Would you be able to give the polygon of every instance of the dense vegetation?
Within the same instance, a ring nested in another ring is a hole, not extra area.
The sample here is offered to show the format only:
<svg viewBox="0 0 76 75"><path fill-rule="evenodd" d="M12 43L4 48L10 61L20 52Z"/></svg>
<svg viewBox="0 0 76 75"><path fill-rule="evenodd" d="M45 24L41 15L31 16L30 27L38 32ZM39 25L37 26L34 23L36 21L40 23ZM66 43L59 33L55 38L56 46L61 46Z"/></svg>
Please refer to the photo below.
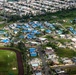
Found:
<svg viewBox="0 0 76 75"><path fill-rule="evenodd" d="M67 17L67 18L71 17L69 18L75 18L76 14L76 9L74 8L72 9L64 10L53 13L47 12L44 14L38 14L35 16L31 14L23 15L24 16L14 15L6 15L7 19L7 22L14 22L18 21L23 22L31 20L34 21L49 21L53 20L62 19ZM2 16L3 16L3 15L2 14Z"/></svg>
<svg viewBox="0 0 76 75"><path fill-rule="evenodd" d="M76 56L76 52L68 48L61 48L57 47L55 43L53 43L49 42L49 44L48 42L46 46L50 46L54 49L55 49L56 54L61 57L67 57L71 58Z"/></svg>
<svg viewBox="0 0 76 75"><path fill-rule="evenodd" d="M57 19L58 18L61 19L68 17L66 18L72 18L73 16L73 19L76 15L76 9L68 9L70 10L65 10L59 11L55 13L53 13L47 12L46 14L34 16L31 20L39 20L40 22L40 20L44 21L48 21ZM53 16L57 16L57 18L56 18L51 17Z"/></svg>

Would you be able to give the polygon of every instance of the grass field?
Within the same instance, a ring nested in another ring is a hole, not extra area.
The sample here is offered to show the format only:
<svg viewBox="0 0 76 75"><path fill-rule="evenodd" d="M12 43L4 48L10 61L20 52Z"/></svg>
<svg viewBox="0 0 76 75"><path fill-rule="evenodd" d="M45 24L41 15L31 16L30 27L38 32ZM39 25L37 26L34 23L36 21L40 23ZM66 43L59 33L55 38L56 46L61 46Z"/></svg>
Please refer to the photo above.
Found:
<svg viewBox="0 0 76 75"><path fill-rule="evenodd" d="M18 75L18 67L17 62L16 53L12 51L4 50L0 50L0 75Z"/></svg>
<svg viewBox="0 0 76 75"><path fill-rule="evenodd" d="M63 49L65 48L59 48L56 50L56 54L61 57L66 57L71 58L76 56L76 52L74 52L74 51L67 48Z"/></svg>

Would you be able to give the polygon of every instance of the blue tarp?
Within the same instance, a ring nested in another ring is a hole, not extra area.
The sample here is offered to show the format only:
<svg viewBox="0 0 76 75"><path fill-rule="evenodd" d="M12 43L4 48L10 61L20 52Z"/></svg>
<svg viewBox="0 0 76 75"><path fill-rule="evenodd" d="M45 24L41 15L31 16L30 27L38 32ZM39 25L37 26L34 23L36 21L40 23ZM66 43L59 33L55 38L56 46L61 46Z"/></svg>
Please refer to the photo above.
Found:
<svg viewBox="0 0 76 75"><path fill-rule="evenodd" d="M5 31L1 30L0 29L0 34L5 34Z"/></svg>
<svg viewBox="0 0 76 75"><path fill-rule="evenodd" d="M30 39L36 38L36 35L35 37L33 33L29 34L28 33L27 38Z"/></svg>
<svg viewBox="0 0 76 75"><path fill-rule="evenodd" d="M36 49L37 48L29 48L30 52L34 52Z"/></svg>
<svg viewBox="0 0 76 75"><path fill-rule="evenodd" d="M29 48L30 54L32 56L37 56L37 52L35 52L36 50L36 48Z"/></svg>
<svg viewBox="0 0 76 75"><path fill-rule="evenodd" d="M5 40L1 40L1 42L8 43L9 41L9 39L3 39Z"/></svg>
<svg viewBox="0 0 76 75"><path fill-rule="evenodd" d="M51 30L46 30L46 33L51 33Z"/></svg>
<svg viewBox="0 0 76 75"><path fill-rule="evenodd" d="M37 56L37 53L36 52L32 52L31 55L32 56Z"/></svg>
<svg viewBox="0 0 76 75"><path fill-rule="evenodd" d="M19 25L17 25L16 28L21 28L21 26Z"/></svg>
<svg viewBox="0 0 76 75"><path fill-rule="evenodd" d="M61 30L57 30L58 35L59 34L62 34L64 32Z"/></svg>
<svg viewBox="0 0 76 75"><path fill-rule="evenodd" d="M18 37L22 39L25 37L22 35L20 36Z"/></svg>

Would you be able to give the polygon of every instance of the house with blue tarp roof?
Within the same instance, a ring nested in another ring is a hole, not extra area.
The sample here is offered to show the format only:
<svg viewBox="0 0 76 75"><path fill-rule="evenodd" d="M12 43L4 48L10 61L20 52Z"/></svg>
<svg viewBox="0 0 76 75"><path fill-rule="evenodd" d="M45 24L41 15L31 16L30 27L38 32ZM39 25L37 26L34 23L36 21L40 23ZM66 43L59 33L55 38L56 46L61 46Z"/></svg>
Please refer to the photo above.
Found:
<svg viewBox="0 0 76 75"><path fill-rule="evenodd" d="M46 26L51 27L53 29L55 29L54 25L50 23L46 22L45 21Z"/></svg>
<svg viewBox="0 0 76 75"><path fill-rule="evenodd" d="M37 30L32 30L31 34L34 34L32 35L36 34L40 34L41 33Z"/></svg>
<svg viewBox="0 0 76 75"><path fill-rule="evenodd" d="M39 31L35 30L32 30L32 33L37 33Z"/></svg>
<svg viewBox="0 0 76 75"><path fill-rule="evenodd" d="M17 25L16 28L21 28L21 25Z"/></svg>
<svg viewBox="0 0 76 75"><path fill-rule="evenodd" d="M69 29L72 33L76 35L76 30L74 30L71 26Z"/></svg>
<svg viewBox="0 0 76 75"><path fill-rule="evenodd" d="M0 41L4 43L9 43L10 42L9 39L4 39Z"/></svg>
<svg viewBox="0 0 76 75"><path fill-rule="evenodd" d="M55 29L54 25L50 24L49 27L52 27L50 28Z"/></svg>
<svg viewBox="0 0 76 75"><path fill-rule="evenodd" d="M29 25L25 25L21 27L24 29L30 28L30 26Z"/></svg>
<svg viewBox="0 0 76 75"><path fill-rule="evenodd" d="M34 23L35 22L31 22L27 23L32 25Z"/></svg>
<svg viewBox="0 0 76 75"><path fill-rule="evenodd" d="M0 30L0 34L5 34L7 33L3 30Z"/></svg>
<svg viewBox="0 0 76 75"><path fill-rule="evenodd" d="M61 30L57 30L57 32L56 30L57 34L62 34L64 32Z"/></svg>
<svg viewBox="0 0 76 75"><path fill-rule="evenodd" d="M22 30L22 32L27 33L29 31L25 30Z"/></svg>
<svg viewBox="0 0 76 75"><path fill-rule="evenodd" d="M27 37L28 39L32 39L37 37L33 34L28 34Z"/></svg>
<svg viewBox="0 0 76 75"><path fill-rule="evenodd" d="M28 34L27 37L28 39L32 39L34 37L30 34Z"/></svg>
<svg viewBox="0 0 76 75"><path fill-rule="evenodd" d="M75 30L71 31L74 32L72 33L76 35L76 31Z"/></svg>
<svg viewBox="0 0 76 75"><path fill-rule="evenodd" d="M70 31L74 30L71 26L69 29Z"/></svg>
<svg viewBox="0 0 76 75"><path fill-rule="evenodd" d="M22 30L22 32L27 33L31 32L31 30L29 29L24 29L26 30Z"/></svg>
<svg viewBox="0 0 76 75"><path fill-rule="evenodd" d="M74 21L70 20L70 24L71 23Z"/></svg>
<svg viewBox="0 0 76 75"><path fill-rule="evenodd" d="M36 48L29 48L30 54L32 56L37 56Z"/></svg>
<svg viewBox="0 0 76 75"><path fill-rule="evenodd" d="M6 32L5 37L8 37L10 35L7 33Z"/></svg>
<svg viewBox="0 0 76 75"><path fill-rule="evenodd" d="M52 31L48 29L49 30L44 31L47 33L51 33Z"/></svg>
<svg viewBox="0 0 76 75"><path fill-rule="evenodd" d="M32 52L36 51L36 48L29 48L29 51Z"/></svg>
<svg viewBox="0 0 76 75"><path fill-rule="evenodd" d="M35 52L33 52L29 55L33 56L37 56L37 53Z"/></svg>
<svg viewBox="0 0 76 75"><path fill-rule="evenodd" d="M22 35L20 36L18 37L22 39L25 37Z"/></svg>
<svg viewBox="0 0 76 75"><path fill-rule="evenodd" d="M35 24L33 24L32 27L35 28L38 26Z"/></svg>
<svg viewBox="0 0 76 75"><path fill-rule="evenodd" d="M42 28L43 30L44 26L39 26L41 30Z"/></svg>
<svg viewBox="0 0 76 75"><path fill-rule="evenodd" d="M39 30L36 34L40 34Z"/></svg>
<svg viewBox="0 0 76 75"><path fill-rule="evenodd" d="M23 29L26 29L26 26L22 26Z"/></svg>
<svg viewBox="0 0 76 75"><path fill-rule="evenodd" d="M33 39L36 39L36 36L33 36Z"/></svg>
<svg viewBox="0 0 76 75"><path fill-rule="evenodd" d="M24 26L27 28L31 27L27 24L27 25Z"/></svg>

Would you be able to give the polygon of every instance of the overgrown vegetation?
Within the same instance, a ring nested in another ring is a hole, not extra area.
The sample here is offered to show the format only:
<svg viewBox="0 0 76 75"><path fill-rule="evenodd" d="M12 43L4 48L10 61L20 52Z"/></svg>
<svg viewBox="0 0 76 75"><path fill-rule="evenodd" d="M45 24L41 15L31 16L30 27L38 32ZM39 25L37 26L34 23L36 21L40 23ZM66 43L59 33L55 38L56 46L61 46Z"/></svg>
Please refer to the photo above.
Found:
<svg viewBox="0 0 76 75"><path fill-rule="evenodd" d="M55 43L52 43L50 42L45 45L53 48L54 49L55 49L56 54L61 57L67 57L71 58L76 56L76 52L68 48L61 48L57 47Z"/></svg>

